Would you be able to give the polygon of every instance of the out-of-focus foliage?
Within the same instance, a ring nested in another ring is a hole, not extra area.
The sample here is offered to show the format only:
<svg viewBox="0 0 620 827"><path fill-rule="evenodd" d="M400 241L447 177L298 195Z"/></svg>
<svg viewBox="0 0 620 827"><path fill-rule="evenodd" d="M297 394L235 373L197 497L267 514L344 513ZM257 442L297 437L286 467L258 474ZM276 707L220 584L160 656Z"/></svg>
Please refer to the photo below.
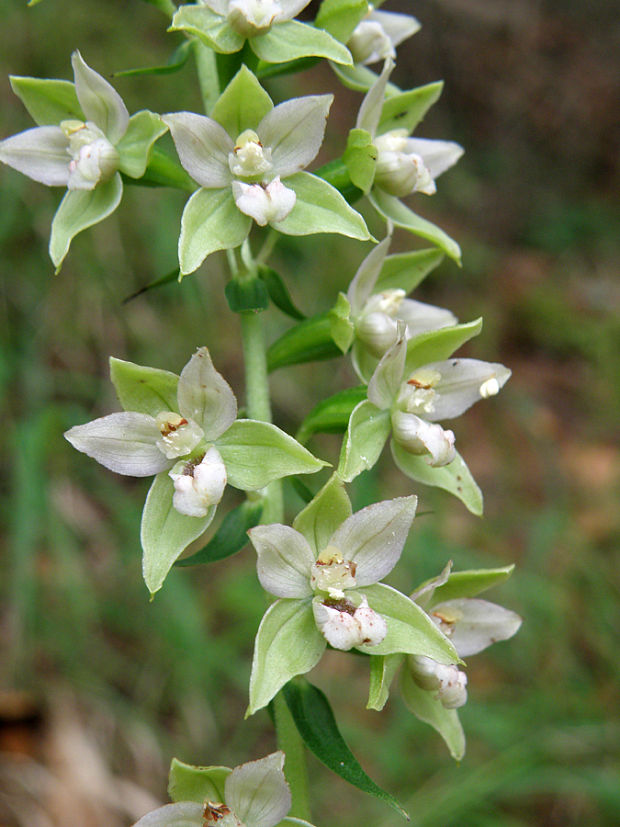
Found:
<svg viewBox="0 0 620 827"><path fill-rule="evenodd" d="M620 218L612 200L619 179L613 129L611 3L479 2L420 0L414 11L425 26L400 60L396 82L447 81L443 99L422 125L420 135L453 134L468 153L431 202L416 201L424 215L444 225L463 247L463 271L448 263L415 296L451 309L464 321L483 314L486 328L465 355L508 363L514 375L502 396L459 422L459 443L486 496L486 519L478 521L440 492L420 488L420 510L405 553L390 582L405 591L439 572L450 558L458 569L518 562L514 576L492 596L525 617L519 636L472 660L469 670L470 699L462 714L469 750L461 766L453 766L437 735L414 719L394 696L382 717L365 710L367 666L329 651L311 677L333 701L344 735L366 770L401 801L419 827L617 824L620 817L620 728L616 647L620 469L615 443L620 415L617 270ZM224 300L224 276L217 256L180 285L172 281L123 305L121 300L176 267L176 237L185 194L129 187L118 213L77 239L60 276L53 277L46 251L49 223L60 195L3 168L0 173L2 464L2 515L0 707L0 791L0 821L9 827L70 824L123 827L164 799L168 758L233 765L272 750L266 719L258 715L237 727L247 700L251 642L265 605L255 586L255 558L250 549L212 566L175 569L152 604L141 581L138 529L146 482L117 478L71 450L61 435L66 428L117 408L106 374L109 354L178 372L196 346L210 343L219 368L243 398L238 331ZM29 10L22 0L6 0L0 37L2 136L31 125L5 75L69 76L69 52L78 45L87 61L106 77L120 69L164 64L181 38L163 34L165 19L156 8L136 0L49 0ZM327 310L366 252L357 243L323 237L281 243L273 262L277 272L293 274L292 301L307 316ZM356 381L344 361L285 368L273 375L274 398L280 420L293 432L319 398ZM190 60L177 74L115 79L131 111L200 109ZM343 792L339 781L313 763L313 781L324 802L313 816L318 825L393 824L379 804ZM356 509L374 499L411 493L411 484L387 464L353 485ZM334 152L340 152L361 97L342 90L330 121ZM291 94L328 92L334 82L327 69L304 76L302 91L289 79L274 80ZM318 454L337 456L334 437L310 442ZM273 339L288 326L286 316L270 310ZM287 491L291 510L303 505L291 486ZM389 7L410 12L409 2Z"/></svg>

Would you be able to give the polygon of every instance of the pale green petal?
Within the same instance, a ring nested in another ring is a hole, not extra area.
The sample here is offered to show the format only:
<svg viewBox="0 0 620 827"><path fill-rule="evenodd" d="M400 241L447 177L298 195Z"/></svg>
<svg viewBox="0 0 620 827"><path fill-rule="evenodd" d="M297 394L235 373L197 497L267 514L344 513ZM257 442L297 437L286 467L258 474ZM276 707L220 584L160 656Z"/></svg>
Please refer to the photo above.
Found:
<svg viewBox="0 0 620 827"><path fill-rule="evenodd" d="M76 92L80 104L86 118L100 128L111 143L116 144L126 132L129 121L129 114L123 100L113 87L99 74L89 67L82 58L79 51L75 51L71 57L74 74Z"/></svg>
<svg viewBox="0 0 620 827"><path fill-rule="evenodd" d="M225 783L225 799L227 804L243 823L252 827L273 827L287 814L291 807L291 793L283 772L285 755L282 751L277 751L261 759L243 764L234 768Z"/></svg>
<svg viewBox="0 0 620 827"><path fill-rule="evenodd" d="M67 186L69 178L69 169L68 140L60 128L56 126L43 126L30 129L10 137L0 142L0 161L36 181L49 186Z"/></svg>
<svg viewBox="0 0 620 827"><path fill-rule="evenodd" d="M180 112L163 115L162 119L169 128L182 165L195 181L205 188L220 188L229 186L232 178L228 162L228 155L233 149L233 140L219 123L210 118L190 112Z"/></svg>
<svg viewBox="0 0 620 827"><path fill-rule="evenodd" d="M108 217L118 206L122 197L123 187L120 174L116 173L109 181L98 185L92 190L73 190L66 193L53 219L49 247L50 256L58 272L67 253L72 239L80 232Z"/></svg>
<svg viewBox="0 0 620 827"><path fill-rule="evenodd" d="M414 715L424 722L432 726L443 738L453 758L459 762L463 757L465 752L465 736L456 709L446 709L432 691L424 690L416 685L409 671L406 667L401 670L400 685L401 693L406 705Z"/></svg>
<svg viewBox="0 0 620 827"><path fill-rule="evenodd" d="M374 467L390 434L391 426L389 411L381 411L369 401L365 400L358 404L351 414L347 429L347 433L343 441L338 468L338 475L346 482L350 482L364 471Z"/></svg>
<svg viewBox="0 0 620 827"><path fill-rule="evenodd" d="M232 29L224 17L214 12L206 6L191 5L181 6L175 14L168 31L184 31L197 36L202 42L219 53L229 54L239 51L243 46L245 39Z"/></svg>
<svg viewBox="0 0 620 827"><path fill-rule="evenodd" d="M64 120L84 120L84 115L78 101L74 83L64 80L44 79L19 76L10 76L9 80L13 91L20 99L33 119L39 126L48 125L57 125Z"/></svg>
<svg viewBox="0 0 620 827"><path fill-rule="evenodd" d="M192 802L185 801L166 805L151 812L146 815L133 825L133 827L200 827L204 822L203 816L204 808L204 803Z"/></svg>
<svg viewBox="0 0 620 827"><path fill-rule="evenodd" d="M311 596L313 592L310 585L311 569L316 557L304 536L291 527L279 524L258 525L249 530L248 534L258 556L257 567L258 578L264 589L277 597L300 598Z"/></svg>
<svg viewBox="0 0 620 827"><path fill-rule="evenodd" d="M208 349L202 346L192 357L183 369L179 378L177 390L178 410L182 416L195 422L202 428L206 441L213 441L228 429L236 419L237 411L236 399L230 386L218 371L214 367Z"/></svg>
<svg viewBox="0 0 620 827"><path fill-rule="evenodd" d="M304 536L309 543L316 556L328 545L330 538L336 530L351 514L351 504L346 492L344 484L337 474L333 474L328 481L301 512L296 517L293 523L293 528Z"/></svg>

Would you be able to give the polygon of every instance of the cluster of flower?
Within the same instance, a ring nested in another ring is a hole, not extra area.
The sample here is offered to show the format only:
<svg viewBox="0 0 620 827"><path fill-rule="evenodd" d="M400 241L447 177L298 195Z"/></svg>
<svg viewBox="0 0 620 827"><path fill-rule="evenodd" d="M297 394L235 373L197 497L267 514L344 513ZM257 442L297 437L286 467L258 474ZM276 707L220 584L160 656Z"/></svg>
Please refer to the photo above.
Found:
<svg viewBox="0 0 620 827"><path fill-rule="evenodd" d="M250 714L266 706L291 679L312 670L328 646L367 654L371 675L369 708L382 709L399 667L401 692L412 712L438 730L457 759L464 753L464 739L456 711L468 698L462 659L514 634L521 623L516 614L476 596L509 576L512 568L452 573L449 567L408 597L381 582L398 562L415 515L418 497L408 496L376 503L354 514L344 486L376 463L389 435L395 463L409 478L452 491L476 514L483 508L480 492L455 447L455 434L438 423L462 415L474 402L496 395L511 374L503 365L452 357L452 353L480 329L480 322L460 325L450 311L405 298L445 253L458 259L458 246L435 226L418 216L399 200L414 193L434 194L436 178L458 161L463 149L453 142L410 137L413 130L440 93L440 83L403 92L390 83L396 46L420 27L413 17L376 10L367 4L325 0L313 25L293 20L309 0L205 0L178 8L169 27L219 55L254 54L254 68L312 57L328 58L341 81L366 93L341 163L350 184L367 197L389 225L386 238L367 255L333 312L333 341L350 356L367 393L350 411L337 470L290 525L255 525L248 532L257 554L258 580L277 599L264 614L257 633L250 685ZM118 93L75 52L72 58L75 82L12 78L13 87L40 126L0 142L0 160L38 181L68 190L53 220L49 255L59 268L75 234L108 216L121 202L123 175L139 180L147 174L155 142L169 129L181 164L196 186L183 211L179 244L180 274L191 273L213 252L244 247L254 223L291 236L333 231L363 241L371 238L363 218L326 177L304 171L321 148L333 95L304 96L275 105L254 74L243 62L221 94L212 94L209 117L190 112L129 114ZM124 411L71 428L65 436L73 446L119 474L155 477L145 503L141 531L146 585L154 594L183 550L208 529L227 483L244 491L259 491L284 476L319 472L326 464L273 424L237 417L236 398L203 346L192 357L179 375L112 359L111 376ZM253 827L305 822L286 816L291 805L280 752L236 768L190 768L201 777L191 798L179 792L174 803L145 816L138 825L224 825ZM435 249L388 256L394 224L434 243ZM378 76L366 66L385 61ZM172 773L182 779L184 768L177 761Z"/></svg>

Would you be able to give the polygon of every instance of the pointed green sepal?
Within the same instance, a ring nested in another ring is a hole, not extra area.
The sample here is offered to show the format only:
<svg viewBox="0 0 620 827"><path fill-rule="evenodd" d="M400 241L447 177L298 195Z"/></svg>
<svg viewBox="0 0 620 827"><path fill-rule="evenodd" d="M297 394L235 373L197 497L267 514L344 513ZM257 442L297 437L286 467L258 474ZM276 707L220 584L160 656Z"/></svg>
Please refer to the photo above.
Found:
<svg viewBox="0 0 620 827"><path fill-rule="evenodd" d="M110 215L118 206L122 197L123 187L121 178L119 173L115 173L113 177L108 181L99 185L92 190L70 190L66 193L57 210L52 223L49 247L49 253L58 273L67 254L72 240L80 232L100 222Z"/></svg>
<svg viewBox="0 0 620 827"><path fill-rule="evenodd" d="M465 736L456 709L446 709L436 697L434 692L425 690L417 686L406 666L401 670L400 683L400 689L405 704L414 715L431 726L441 735L454 759L460 761L465 753Z"/></svg>
<svg viewBox="0 0 620 827"><path fill-rule="evenodd" d="M346 482L350 482L357 477L360 473L373 467L377 462L391 431L390 411L386 410L381 410L366 399L359 403L352 413L348 425L346 437L343 442L338 469L338 475Z"/></svg>
<svg viewBox="0 0 620 827"><path fill-rule="evenodd" d="M206 45L218 53L230 54L240 51L245 42L244 38L232 29L224 17L213 12L205 6L191 4L181 6L175 13L168 31L183 31L196 36Z"/></svg>
<svg viewBox="0 0 620 827"><path fill-rule="evenodd" d="M445 583L435 589L430 605L444 602L450 600L475 597L479 594L507 580L514 571L515 565L513 564L508 566L494 569L468 570L451 573Z"/></svg>
<svg viewBox="0 0 620 827"><path fill-rule="evenodd" d="M352 513L351 503L346 493L344 483L335 473L293 521L293 528L303 534L313 550L318 555L327 545L329 540L336 530Z"/></svg>
<svg viewBox="0 0 620 827"><path fill-rule="evenodd" d="M111 379L122 407L126 411L133 411L156 417L161 411L174 411L178 410L177 395L177 388L179 377L174 373L164 370L135 364L131 362L111 357L109 361Z"/></svg>
<svg viewBox="0 0 620 827"><path fill-rule="evenodd" d="M223 802L225 793L225 782L231 771L230 767L214 766L203 767L190 765L173 758L171 764L169 775L168 792L172 802L189 801L194 801L198 802L211 801Z"/></svg>
<svg viewBox="0 0 620 827"><path fill-rule="evenodd" d="M239 71L226 87L213 108L211 117L223 126L233 140L247 129L255 129L261 120L273 107L273 102L254 75L244 64Z"/></svg>
<svg viewBox="0 0 620 827"><path fill-rule="evenodd" d="M252 50L260 59L268 63L283 63L306 57L322 57L339 64L352 65L353 61L350 52L346 47L327 32L296 20L286 20L275 25L265 33L250 39L249 43Z"/></svg>
<svg viewBox="0 0 620 827"><path fill-rule="evenodd" d="M423 280L426 276L440 264L444 257L444 253L436 247L404 253L394 254L386 257L374 289L376 293L392 289L403 289L407 295L414 290Z"/></svg>
<svg viewBox="0 0 620 827"><path fill-rule="evenodd" d="M392 439L391 448L394 460L398 468L407 476L414 481L446 490L461 500L471 513L481 517L483 510L483 497L482 493L461 456L457 453L455 459L447 465L439 467L432 467L420 456L409 453Z"/></svg>
<svg viewBox="0 0 620 827"><path fill-rule="evenodd" d="M188 545L202 535L214 517L216 508L212 505L204 517L192 517L181 514L173 506L174 485L166 470L155 477L147 496L142 516L141 531L141 539L143 551L143 577L151 594L155 594L161 587L171 567Z"/></svg>
<svg viewBox="0 0 620 827"><path fill-rule="evenodd" d="M418 368L430 363L449 359L455 351L472 338L478 335L482 329L483 320L480 318L471 322L444 328L419 335L413 338L408 342L405 369L406 373L410 373Z"/></svg>
<svg viewBox="0 0 620 827"><path fill-rule="evenodd" d="M434 244L442 250L460 266L461 258L461 251L459 245L442 230L431 222L419 216L397 198L376 187L375 186L369 196L371 202L377 211L387 219L391 220L394 224Z"/></svg>
<svg viewBox="0 0 620 827"><path fill-rule="evenodd" d="M174 50L165 64L147 67L143 67L115 72L113 77L130 77L148 75L158 75L173 74L183 68L192 52L194 40L185 40Z"/></svg>
<svg viewBox="0 0 620 827"><path fill-rule="evenodd" d="M340 292L334 306L329 312L330 325L331 335L334 342L343 354L347 352L351 346L355 335L355 326L351 319L351 307L349 301L344 293Z"/></svg>
<svg viewBox="0 0 620 827"><path fill-rule="evenodd" d="M381 711L384 707L389 697L390 687L394 677L403 660L403 655L397 654L385 656L371 656L370 661L370 675L369 696L366 708Z"/></svg>
<svg viewBox="0 0 620 827"><path fill-rule="evenodd" d="M338 40L344 43L348 41L358 23L365 17L369 10L368 0L324 0L321 4L315 20L316 26L327 31Z"/></svg>
<svg viewBox="0 0 620 827"><path fill-rule="evenodd" d="M33 119L39 126L50 125L56 125L65 120L86 120L78 101L74 83L63 80L43 79L20 76L10 76L10 82L13 92L18 96Z"/></svg>
<svg viewBox="0 0 620 827"><path fill-rule="evenodd" d="M411 134L430 108L440 97L443 87L443 81L432 83L388 97L383 106L379 123L378 134L382 134L395 129L405 129Z"/></svg>
<svg viewBox="0 0 620 827"><path fill-rule="evenodd" d="M326 647L326 642L316 625L312 608L311 598L301 599L283 599L272 604L263 617L256 637L250 681L249 704L246 717L267 705L282 687L292 678L310 671L319 661Z"/></svg>
<svg viewBox="0 0 620 827"><path fill-rule="evenodd" d="M257 490L264 487L273 481L289 475L315 473L328 464L315 457L296 440L274 425L267 423L248 419L235 421L230 428L216 440L216 446L221 455L225 465L229 484L243 490Z"/></svg>

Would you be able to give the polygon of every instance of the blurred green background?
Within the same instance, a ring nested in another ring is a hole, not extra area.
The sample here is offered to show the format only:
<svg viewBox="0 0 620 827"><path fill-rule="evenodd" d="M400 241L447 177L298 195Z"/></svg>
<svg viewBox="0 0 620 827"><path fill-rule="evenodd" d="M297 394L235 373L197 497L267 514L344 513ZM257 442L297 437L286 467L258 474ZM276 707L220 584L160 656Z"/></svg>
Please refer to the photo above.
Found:
<svg viewBox="0 0 620 827"><path fill-rule="evenodd" d="M415 196L414 207L447 229L463 245L464 269L445 262L415 296L452 309L463 321L484 314L486 327L465 354L509 364L514 376L500 397L473 409L455 425L459 445L486 494L486 516L480 521L447 495L420 488L421 512L391 583L407 591L453 559L456 568L518 564L512 580L488 595L524 616L518 637L470 660L470 700L462 712L469 750L460 767L452 763L438 735L407 713L396 691L382 714L365 711L367 677L364 660L329 652L310 678L328 693L348 741L370 775L401 799L418 827L617 825L620 821L620 735L617 644L618 592L620 366L618 165L618 16L606 0L496 0L419 0L386 5L418 15L424 29L401 48L396 80L403 88L445 78L445 94L419 129L420 136L458 139L468 150L458 167L441 178L436 197ZM151 604L141 580L138 527L147 482L114 476L70 448L61 435L66 428L117 408L106 370L109 355L179 371L197 345L209 344L217 366L243 398L238 324L223 302L224 264L216 255L194 275L123 304L123 299L174 267L183 193L127 187L122 206L111 218L77 238L60 275L55 278L46 251L50 222L60 195L3 167L0 172L2 459L2 516L0 706L0 824L4 827L125 827L164 798L169 759L232 765L264 755L275 747L265 712L243 722L253 636L264 607L251 549L211 568L175 570ZM10 74L70 78L70 52L76 47L101 74L165 61L179 38L165 34L165 18L141 0L47 0L28 10L23 0L3 0L0 36L0 134L4 137L33 125L5 78ZM286 277L295 301L308 314L325 310L350 279L368 247L326 235L279 244L273 263ZM277 422L292 431L318 399L355 381L346 360L283 370L272 377ZM402 824L386 807L350 788L310 758L317 825ZM188 64L179 74L114 80L130 109L200 109L193 67ZM386 458L352 487L355 506L412 491ZM338 88L329 123L328 154L339 154L361 97ZM275 96L327 91L337 84L326 66L270 86ZM267 322L272 339L289 325L285 317L270 309ZM328 437L313 444L319 455L335 459L338 441ZM412 238L397 233L393 250L410 248ZM302 504L288 489L291 514Z"/></svg>

